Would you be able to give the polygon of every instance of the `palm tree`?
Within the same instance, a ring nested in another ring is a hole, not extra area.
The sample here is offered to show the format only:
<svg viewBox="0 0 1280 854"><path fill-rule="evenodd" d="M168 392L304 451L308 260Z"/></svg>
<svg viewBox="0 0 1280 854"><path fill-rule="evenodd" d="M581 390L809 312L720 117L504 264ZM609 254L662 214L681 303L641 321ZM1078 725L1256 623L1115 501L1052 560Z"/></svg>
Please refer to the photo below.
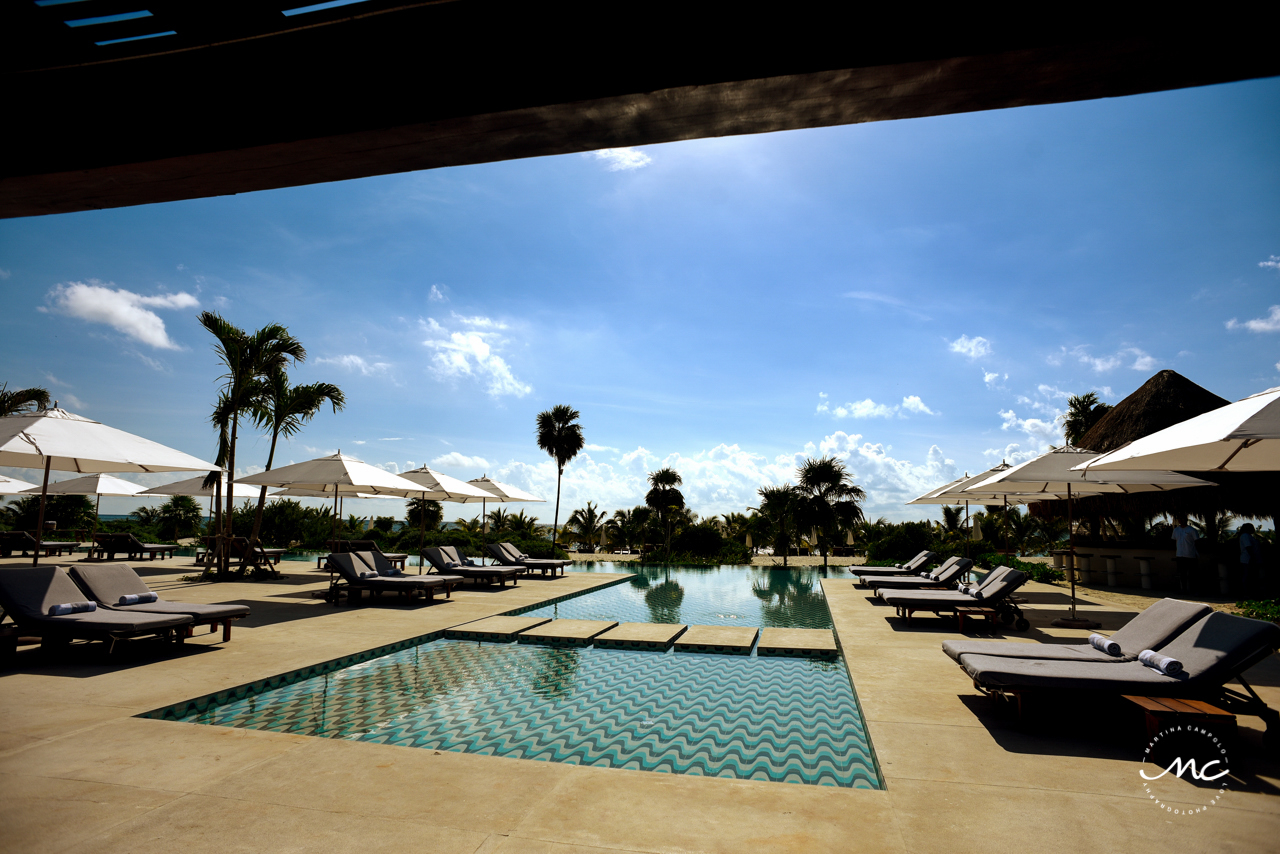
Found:
<svg viewBox="0 0 1280 854"><path fill-rule="evenodd" d="M265 471L271 471L279 436L292 437L328 402L335 413L345 407L345 396L337 386L329 383L316 383L299 386L291 386L283 368L269 373L262 384L262 395L252 402L249 413L257 426L271 430L271 443ZM263 485L260 489L250 541L251 545L244 555L246 563L258 542L268 486Z"/></svg>
<svg viewBox="0 0 1280 854"><path fill-rule="evenodd" d="M507 528L511 515L501 507L497 507L494 511L490 511L486 517L489 524L489 530L494 533L499 533Z"/></svg>
<svg viewBox="0 0 1280 854"><path fill-rule="evenodd" d="M757 491L761 501L758 513L769 522L773 535L773 546L775 555L781 550L783 557L783 566L787 567L787 559L792 543L791 533L800 501L800 495L796 488L788 483L780 486L771 486L761 487Z"/></svg>
<svg viewBox="0 0 1280 854"><path fill-rule="evenodd" d="M539 524L536 518L529 515L522 509L514 514L507 514L505 521L506 529L514 536L519 539L536 539L539 535Z"/></svg>
<svg viewBox="0 0 1280 854"><path fill-rule="evenodd" d="M435 530L442 520L442 507L439 501L424 498L410 498L406 505L406 520L409 527L429 528Z"/></svg>
<svg viewBox="0 0 1280 854"><path fill-rule="evenodd" d="M1095 392L1089 392L1084 395L1073 395L1068 400L1068 411L1062 417L1065 441L1074 447L1095 424L1113 407L1109 404L1100 402Z"/></svg>
<svg viewBox="0 0 1280 854"><path fill-rule="evenodd" d="M210 420L218 431L219 446L216 464L234 478L236 449L240 416L251 411L260 398L266 394L266 378L285 367L291 359L294 363L306 360L306 350L281 324L271 324L250 335L215 313L206 311L199 316L199 321L216 339L214 350L226 371L220 378L224 382ZM220 536L230 537L234 503L233 490L227 489L226 511L223 523L225 530ZM218 573L224 576L229 570L229 551L219 548ZM209 480L215 480L219 475L211 472Z"/></svg>
<svg viewBox="0 0 1280 854"><path fill-rule="evenodd" d="M681 475L672 468L666 467L647 475L651 488L645 498L646 505L658 514L663 524L665 533L664 549L669 555L672 535L673 514L685 508L685 502L682 494L677 487L683 484Z"/></svg>
<svg viewBox="0 0 1280 854"><path fill-rule="evenodd" d="M580 543L586 543L593 551L605 522L605 518L592 502L588 501L585 508L575 509L567 521L566 527L572 529L576 541Z"/></svg>
<svg viewBox="0 0 1280 854"><path fill-rule="evenodd" d="M25 413L47 408L50 402L50 394L46 389L37 387L22 389L8 390L7 384L0 384L0 416L5 416Z"/></svg>
<svg viewBox="0 0 1280 854"><path fill-rule="evenodd" d="M865 492L854 483L843 462L833 457L824 457L816 459L806 459L798 471L798 490L801 494L799 521L803 526L818 530L818 540L816 544L822 552L824 571L827 567L827 559L833 535L864 519L859 502L865 499Z"/></svg>
<svg viewBox="0 0 1280 854"><path fill-rule="evenodd" d="M581 414L567 405L556 405L552 409L539 413L536 420L536 435L538 447L546 452L555 460L557 468L557 486L555 512L553 518L552 542L556 541L558 522L558 512L560 499L561 479L565 465L581 451L584 445L582 426L576 423Z"/></svg>

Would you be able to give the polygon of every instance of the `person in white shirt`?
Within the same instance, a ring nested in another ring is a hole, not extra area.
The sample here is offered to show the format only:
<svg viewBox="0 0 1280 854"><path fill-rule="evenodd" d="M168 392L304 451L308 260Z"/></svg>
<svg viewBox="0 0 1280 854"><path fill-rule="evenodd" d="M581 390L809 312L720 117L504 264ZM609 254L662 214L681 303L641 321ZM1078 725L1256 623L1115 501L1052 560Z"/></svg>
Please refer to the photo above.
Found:
<svg viewBox="0 0 1280 854"><path fill-rule="evenodd" d="M1183 592L1190 592L1192 575L1198 564L1198 554L1196 546L1197 532L1187 524L1187 518L1185 514L1180 514L1175 517L1177 524L1172 530L1172 538L1175 542L1176 547L1175 556L1179 586L1179 590Z"/></svg>

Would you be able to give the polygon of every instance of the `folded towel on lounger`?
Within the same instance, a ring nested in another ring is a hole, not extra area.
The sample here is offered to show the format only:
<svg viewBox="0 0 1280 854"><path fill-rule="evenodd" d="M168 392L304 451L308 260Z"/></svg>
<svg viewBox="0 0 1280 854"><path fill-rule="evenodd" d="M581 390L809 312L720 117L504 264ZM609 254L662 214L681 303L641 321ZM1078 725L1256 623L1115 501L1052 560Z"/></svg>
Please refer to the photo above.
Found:
<svg viewBox="0 0 1280 854"><path fill-rule="evenodd" d="M1138 657L1143 664L1159 671L1167 676L1176 676L1182 672L1183 666L1181 662L1170 657L1162 655L1152 650L1143 650Z"/></svg>
<svg viewBox="0 0 1280 854"><path fill-rule="evenodd" d="M158 595L154 592L139 594L127 594L120 597L118 603L120 605L130 605L154 603L159 599Z"/></svg>
<svg viewBox="0 0 1280 854"><path fill-rule="evenodd" d="M375 571L370 571L366 572L362 572L358 575L361 579L365 579L378 578L379 574Z"/></svg>
<svg viewBox="0 0 1280 854"><path fill-rule="evenodd" d="M97 603L86 601L77 602L57 604L50 607L48 612L49 616L62 616L77 613L93 612L97 610Z"/></svg>
<svg viewBox="0 0 1280 854"><path fill-rule="evenodd" d="M1096 633L1092 633L1088 639L1089 644L1094 648L1113 656L1120 656L1122 651L1120 644L1103 635Z"/></svg>

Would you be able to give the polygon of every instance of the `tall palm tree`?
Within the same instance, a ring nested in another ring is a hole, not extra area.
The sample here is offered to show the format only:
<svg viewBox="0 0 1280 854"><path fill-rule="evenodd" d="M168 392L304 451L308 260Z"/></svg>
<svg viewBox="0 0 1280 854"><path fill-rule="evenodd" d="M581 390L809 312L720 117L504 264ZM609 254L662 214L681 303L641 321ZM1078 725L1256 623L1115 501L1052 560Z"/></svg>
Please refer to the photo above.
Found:
<svg viewBox="0 0 1280 854"><path fill-rule="evenodd" d="M1068 410L1062 417L1065 441L1075 447L1084 436L1106 413L1112 409L1111 405L1100 401L1095 391L1082 395L1073 395L1068 400Z"/></svg>
<svg viewBox="0 0 1280 854"><path fill-rule="evenodd" d="M256 425L271 432L270 449L265 471L271 471L279 437L291 438L328 402L335 413L345 406L345 394L335 385L323 382L291 387L284 369L280 368L270 373L263 381L261 387L262 394L250 404L249 413ZM262 485L258 499L250 541L250 549L246 550L244 561L247 562L258 541L268 486Z"/></svg>
<svg viewBox="0 0 1280 854"><path fill-rule="evenodd" d="M678 488L683 483L681 475L673 468L665 467L648 475L648 481L651 487L645 498L645 504L658 514L663 524L665 533L664 548L669 555L671 545L673 518L675 513L685 508L684 497Z"/></svg>
<svg viewBox="0 0 1280 854"><path fill-rule="evenodd" d="M775 556L780 549L783 556L783 567L787 566L788 556L792 543L792 533L801 496L795 487L788 483L780 486L770 486L762 487L757 490L761 500L759 508L748 508L757 510L760 516L768 521L773 533L773 545Z"/></svg>
<svg viewBox="0 0 1280 854"><path fill-rule="evenodd" d="M835 457L824 457L816 459L806 459L798 471L798 490L801 494L799 521L806 527L816 529L818 536L816 544L821 551L825 571L832 538L840 531L848 528L863 519L860 502L865 499L865 492L854 483L843 462Z"/></svg>
<svg viewBox="0 0 1280 854"><path fill-rule="evenodd" d="M0 384L0 416L5 416L25 413L48 407L50 402L50 394L46 389L37 387L22 389L8 390L7 384Z"/></svg>
<svg viewBox="0 0 1280 854"><path fill-rule="evenodd" d="M265 393L266 379L273 372L284 369L291 360L295 363L306 360L306 349L281 324L271 324L251 334L233 325L216 313L205 311L199 317L199 321L216 339L214 350L226 371L219 379L224 380L211 420L218 433L219 443L217 465L227 471L229 480L235 477L235 460L240 416L249 412ZM234 503L232 489L227 489L223 536L230 538ZM218 573L224 577L229 570L229 553L226 548L219 548ZM209 480L216 479L217 473L211 473Z"/></svg>
<svg viewBox="0 0 1280 854"><path fill-rule="evenodd" d="M538 447L546 452L555 460L557 468L557 483L556 502L553 521L552 542L556 542L561 485L561 480L565 465L583 449L584 443L582 427L577 422L580 412L566 405L556 405L552 409L539 413L536 419L536 437Z"/></svg>
<svg viewBox="0 0 1280 854"><path fill-rule="evenodd" d="M510 519L512 515L500 507L496 507L494 511L489 511L486 517L489 524L489 530L496 534L503 531L508 527Z"/></svg>

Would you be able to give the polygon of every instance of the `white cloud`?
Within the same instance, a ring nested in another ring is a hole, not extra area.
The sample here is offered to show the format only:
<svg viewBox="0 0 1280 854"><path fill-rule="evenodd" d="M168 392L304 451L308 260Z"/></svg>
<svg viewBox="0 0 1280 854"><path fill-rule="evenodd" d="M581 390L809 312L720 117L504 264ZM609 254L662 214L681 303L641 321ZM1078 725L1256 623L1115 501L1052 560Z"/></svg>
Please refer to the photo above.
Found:
<svg viewBox="0 0 1280 854"><path fill-rule="evenodd" d="M893 406L886 404L879 404L870 399L831 406L829 402L829 395L820 391L819 396L820 400L815 411L819 414L829 414L836 418L890 418L894 416L905 417L904 412L932 415L936 414L916 395L905 396L901 405Z"/></svg>
<svg viewBox="0 0 1280 854"><path fill-rule="evenodd" d="M518 380L505 360L496 351L507 344L507 339L499 333L509 328L505 323L484 316L467 317L452 313L452 323L462 327L459 331L450 331L432 317L420 322L421 329L429 336L422 342L424 346L435 351L430 368L438 379L455 381L464 377L475 377L487 383L486 391L493 396L511 395L522 398L533 390L531 386Z"/></svg>
<svg viewBox="0 0 1280 854"><path fill-rule="evenodd" d="M433 284L430 289L428 295L428 300L431 302L442 302L447 301L447 298L438 285Z"/></svg>
<svg viewBox="0 0 1280 854"><path fill-rule="evenodd" d="M370 361L352 353L333 357L323 357L315 360L317 364L333 364L350 371L356 371L365 376L384 374L392 367L391 363Z"/></svg>
<svg viewBox="0 0 1280 854"><path fill-rule="evenodd" d="M877 302L897 306L901 306L905 303L900 299L884 294L874 292L862 291L850 291L841 295L845 298L868 302Z"/></svg>
<svg viewBox="0 0 1280 854"><path fill-rule="evenodd" d="M584 156L607 162L608 171L629 171L645 167L653 160L645 153L629 147L603 149L592 152L585 152Z"/></svg>
<svg viewBox="0 0 1280 854"><path fill-rule="evenodd" d="M1023 450L1021 443L1011 443L1003 448L986 449L983 453L993 460L997 458L1011 465L1016 465L1030 460L1041 455L1044 452L1035 446Z"/></svg>
<svg viewBox="0 0 1280 854"><path fill-rule="evenodd" d="M62 409L68 408L68 406L77 411L87 409L88 405L72 394L64 391L58 394L60 399L59 403Z"/></svg>
<svg viewBox="0 0 1280 854"><path fill-rule="evenodd" d="M1267 261L1259 262L1259 267L1274 269L1280 271L1280 256L1272 255Z"/></svg>
<svg viewBox="0 0 1280 854"><path fill-rule="evenodd" d="M167 372L167 367L158 360L145 355L137 351L128 351L148 367L154 370L162 373Z"/></svg>
<svg viewBox="0 0 1280 854"><path fill-rule="evenodd" d="M1260 333L1280 331L1280 305L1274 305L1270 307L1268 316L1247 320L1242 323L1234 318L1226 323L1226 329L1233 330L1244 328L1251 332Z"/></svg>
<svg viewBox="0 0 1280 854"><path fill-rule="evenodd" d="M598 445L597 444L588 443L584 445L584 450L589 451L600 452L604 451L619 452L619 449L614 447Z"/></svg>
<svg viewBox="0 0 1280 854"><path fill-rule="evenodd" d="M967 356L970 360L989 356L993 352L989 341L981 336L970 338L966 335L961 335L959 338L949 343L949 350Z"/></svg>
<svg viewBox="0 0 1280 854"><path fill-rule="evenodd" d="M167 336L163 320L152 309L188 309L200 307L199 300L185 292L144 296L91 279L88 283L70 282L57 285L47 295L52 311L92 322L106 324L135 340L158 349L182 349ZM41 307L41 311L51 310Z"/></svg>
<svg viewBox="0 0 1280 854"><path fill-rule="evenodd" d="M1148 371L1158 367L1158 363L1156 359L1138 348L1128 348L1121 352L1134 356L1134 361L1130 367L1134 370L1141 371Z"/></svg>
<svg viewBox="0 0 1280 854"><path fill-rule="evenodd" d="M476 456L467 456L455 451L434 458L431 462L432 466L455 468L486 469L490 467L490 463L486 459Z"/></svg>
<svg viewBox="0 0 1280 854"><path fill-rule="evenodd" d="M1132 358L1131 369L1141 371L1149 371L1159 366L1159 360L1137 347L1129 347L1123 348L1110 355L1100 356L1091 355L1086 345L1077 345L1069 350L1065 347L1060 348L1060 353L1051 355L1046 359L1049 364L1056 366L1061 365L1063 359L1069 357L1074 358L1081 364L1091 368L1096 374L1109 372L1125 364Z"/></svg>
<svg viewBox="0 0 1280 854"><path fill-rule="evenodd" d="M827 401L825 395L820 395L822 399L816 409L816 413L828 413L837 418L870 418L879 417L888 418L893 416L898 408L882 404L878 404L868 398L861 401L842 404L832 408Z"/></svg>
<svg viewBox="0 0 1280 854"><path fill-rule="evenodd" d="M46 372L44 375L46 381L51 385L61 387L70 388L71 385L59 379L50 373Z"/></svg>
<svg viewBox="0 0 1280 854"><path fill-rule="evenodd" d="M999 372L989 372L984 369L982 369L984 383L989 385L1001 378ZM1007 380L1007 373L1004 378Z"/></svg>
<svg viewBox="0 0 1280 854"><path fill-rule="evenodd" d="M903 398L902 408L905 410L922 414L934 415L936 413L927 406L923 402L919 396L913 395Z"/></svg>
<svg viewBox="0 0 1280 854"><path fill-rule="evenodd" d="M0 280L5 280L9 279L11 275L11 271L4 269L0 269Z"/></svg>

